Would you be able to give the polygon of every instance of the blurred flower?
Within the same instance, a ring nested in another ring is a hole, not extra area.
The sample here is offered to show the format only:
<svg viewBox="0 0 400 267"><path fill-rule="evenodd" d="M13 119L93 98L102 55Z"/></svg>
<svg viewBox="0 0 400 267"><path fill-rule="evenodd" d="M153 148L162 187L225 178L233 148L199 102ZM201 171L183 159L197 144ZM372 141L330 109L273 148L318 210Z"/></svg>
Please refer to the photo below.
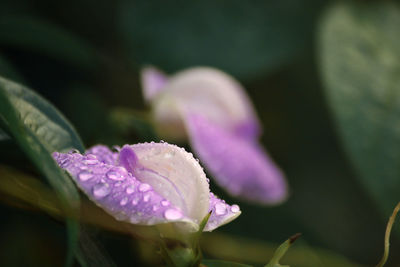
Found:
<svg viewBox="0 0 400 267"><path fill-rule="evenodd" d="M147 67L142 72L142 86L145 100L151 104L156 125L163 138L175 141L189 140L194 151L212 174L218 183L230 193L246 200L262 204L275 204L283 201L287 196L287 186L284 176L281 171L270 158L266 152L258 142L258 138L261 132L258 118L250 101L241 85L230 76L216 69L202 67L185 70L171 77L167 77L155 68Z"/></svg>
<svg viewBox="0 0 400 267"><path fill-rule="evenodd" d="M107 146L98 145L86 151L84 155L75 152L63 153L55 152L53 156L61 168L68 171L76 183L86 194L89 198L117 219L143 225L153 225L172 222L185 232L193 232L199 230L199 224L211 210L212 212L204 231L210 231L229 222L239 216L241 212L237 205L230 206L210 192L208 181L202 168L192 155L179 147L165 143L142 143L144 144L126 145L117 152L113 152Z"/></svg>

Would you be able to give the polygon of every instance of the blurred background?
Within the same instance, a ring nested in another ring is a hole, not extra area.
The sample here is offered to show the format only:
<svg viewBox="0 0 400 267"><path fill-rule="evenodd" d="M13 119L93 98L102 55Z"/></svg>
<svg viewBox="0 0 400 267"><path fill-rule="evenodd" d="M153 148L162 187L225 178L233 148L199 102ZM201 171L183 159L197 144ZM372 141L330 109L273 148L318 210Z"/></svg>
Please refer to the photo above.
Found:
<svg viewBox="0 0 400 267"><path fill-rule="evenodd" d="M341 2L316 0L244 1L128 1L84 0L58 1L0 0L0 75L28 86L52 102L74 125L87 147L100 143L112 145L158 140L157 135L146 120L148 109L144 104L139 81L139 71L149 63L170 74L185 68L199 65L216 67L232 75L244 85L259 115L264 131L261 142L286 174L290 189L290 198L282 205L270 207L257 206L241 202L229 196L215 184L210 188L230 203L239 203L243 213L237 220L203 237L205 258L218 258L258 264L266 263L272 250L291 235L301 231L303 235L287 256L291 266L338 266L334 260L372 266L378 262L383 250L383 240L387 219L400 197L400 161L395 150L400 143L399 125L400 63L400 13L396 2L386 1ZM66 247L65 227L62 222L0 193L0 266L59 266L63 264ZM87 225L86 231L94 238L107 262L122 266L151 266L158 261L146 244L127 235L103 229L99 226ZM8 166L43 180L14 142L9 140L0 142L0 166ZM400 266L399 239L393 235L389 266ZM373 146L368 146L372 132L376 133ZM368 115L372 113L376 126Z"/></svg>

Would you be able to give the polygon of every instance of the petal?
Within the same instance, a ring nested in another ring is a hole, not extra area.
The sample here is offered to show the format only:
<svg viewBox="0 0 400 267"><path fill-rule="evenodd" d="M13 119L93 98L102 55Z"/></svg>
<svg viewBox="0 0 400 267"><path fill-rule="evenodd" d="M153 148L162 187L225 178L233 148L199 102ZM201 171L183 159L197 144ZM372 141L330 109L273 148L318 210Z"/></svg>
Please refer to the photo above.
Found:
<svg viewBox="0 0 400 267"><path fill-rule="evenodd" d="M162 90L166 83L168 79L166 75L165 75L160 71L155 68L151 67L147 67L141 70L141 80L144 99L148 102L152 101L159 93Z"/></svg>
<svg viewBox="0 0 400 267"><path fill-rule="evenodd" d="M166 134L167 138L174 134L180 137L183 128L182 106L191 112L200 114L213 121L222 127L235 131L236 126L251 121L251 135L257 137L260 132L259 122L252 105L242 86L235 80L231 76L213 68L200 67L186 70L179 73L171 77L166 84L162 94L153 103L153 107L155 119L160 125L162 131L165 127L168 131Z"/></svg>
<svg viewBox="0 0 400 267"><path fill-rule="evenodd" d="M256 142L251 142L232 133L222 128L206 119L201 115L187 115L186 123L192 147L199 157L215 178L218 183L229 192L235 196L239 196L247 200L263 204L275 204L284 200L287 195L287 186L282 173L265 152Z"/></svg>
<svg viewBox="0 0 400 267"><path fill-rule="evenodd" d="M118 152L114 152L104 145L97 145L89 149L85 152L86 155L90 154L94 154L100 162L112 165L114 165L117 163L118 159Z"/></svg>
<svg viewBox="0 0 400 267"><path fill-rule="evenodd" d="M130 146L137 156L139 165L142 166L141 172L137 178L152 184L158 194L166 198L183 210L186 216L195 222L200 223L207 213L209 208L209 186L204 171L192 154L187 152L181 147L165 143L149 143L137 144Z"/></svg>
<svg viewBox="0 0 400 267"><path fill-rule="evenodd" d="M212 193L210 193L210 209L212 212L204 231L211 231L220 226L226 224L230 222L239 216L241 213L239 206L235 204L231 206L227 204L222 200L218 198Z"/></svg>
<svg viewBox="0 0 400 267"><path fill-rule="evenodd" d="M55 152L53 156L59 165L70 173L71 176L78 186L92 201L112 215L118 220L127 221L136 224L151 225L163 223L174 222L180 223L184 222L186 227L192 231L198 230L198 225L184 215L182 211L156 192L149 184L140 182L130 173L123 167L102 162L93 154L82 155L78 153L68 153L66 154Z"/></svg>

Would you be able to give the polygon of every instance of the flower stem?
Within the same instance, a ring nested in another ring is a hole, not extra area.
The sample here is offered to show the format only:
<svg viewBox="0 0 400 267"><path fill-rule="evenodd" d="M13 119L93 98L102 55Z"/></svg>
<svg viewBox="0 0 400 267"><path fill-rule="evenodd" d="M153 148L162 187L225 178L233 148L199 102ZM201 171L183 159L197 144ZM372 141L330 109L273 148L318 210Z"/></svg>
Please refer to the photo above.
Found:
<svg viewBox="0 0 400 267"><path fill-rule="evenodd" d="M400 209L400 202L399 202L394 209L392 214L389 219L386 229L384 243L384 253L380 261L376 266L377 267L383 267L387 260L389 255L389 249L390 243L389 241L391 232L396 216Z"/></svg>

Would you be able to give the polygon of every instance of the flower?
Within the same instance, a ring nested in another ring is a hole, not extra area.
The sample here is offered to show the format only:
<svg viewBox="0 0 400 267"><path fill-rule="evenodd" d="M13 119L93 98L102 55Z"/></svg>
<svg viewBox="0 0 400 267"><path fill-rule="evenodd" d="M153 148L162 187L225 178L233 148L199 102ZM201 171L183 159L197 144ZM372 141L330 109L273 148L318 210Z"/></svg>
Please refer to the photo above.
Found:
<svg viewBox="0 0 400 267"><path fill-rule="evenodd" d="M144 225L153 225L165 223L173 223L185 231L192 232L199 230L199 224L211 210L212 212L204 231L210 231L229 222L239 216L241 212L237 205L230 206L210 192L208 181L203 170L197 160L189 153L177 146L165 143L152 143L125 145L117 152L113 152L107 146L99 145L90 148L84 155L72 151L68 153L53 152L53 157L62 169L66 169L81 190L94 202L113 216L118 220Z"/></svg>
<svg viewBox="0 0 400 267"><path fill-rule="evenodd" d="M156 125L163 138L177 142L188 139L193 150L214 177L217 183L233 195L249 201L264 204L276 204L282 202L287 196L287 185L283 174L258 142L261 131L259 121L252 105L242 86L230 76L216 69L201 67L185 70L169 78L153 67L148 67L142 70L142 87L145 100L151 104Z"/></svg>

